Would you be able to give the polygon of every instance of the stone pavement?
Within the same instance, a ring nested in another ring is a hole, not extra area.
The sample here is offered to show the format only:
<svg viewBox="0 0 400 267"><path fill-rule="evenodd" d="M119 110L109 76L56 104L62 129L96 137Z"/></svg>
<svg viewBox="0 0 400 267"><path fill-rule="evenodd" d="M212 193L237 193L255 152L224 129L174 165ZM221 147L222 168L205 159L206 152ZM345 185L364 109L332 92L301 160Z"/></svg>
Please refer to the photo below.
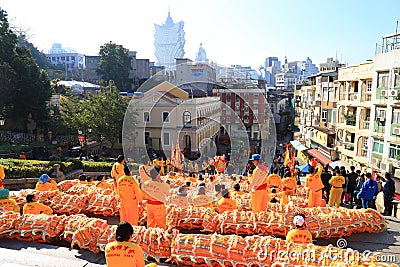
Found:
<svg viewBox="0 0 400 267"><path fill-rule="evenodd" d="M11 239L0 239L0 267L24 267L28 266L49 267L65 267L76 266L89 267L106 266L105 261L104 253L96 254L86 250L71 249L67 247L69 243L61 243L56 245L52 244L44 244L32 242L27 242ZM393 263L400 264L400 221L392 217L385 217L389 226L382 233L376 234L360 233L362 234L355 234L349 237L345 237L348 247L355 249L362 253L377 252L382 252L383 255L382 260L388 263ZM321 245L327 245L329 244L336 245L338 239L317 239L314 244ZM165 263L159 266L167 266Z"/></svg>

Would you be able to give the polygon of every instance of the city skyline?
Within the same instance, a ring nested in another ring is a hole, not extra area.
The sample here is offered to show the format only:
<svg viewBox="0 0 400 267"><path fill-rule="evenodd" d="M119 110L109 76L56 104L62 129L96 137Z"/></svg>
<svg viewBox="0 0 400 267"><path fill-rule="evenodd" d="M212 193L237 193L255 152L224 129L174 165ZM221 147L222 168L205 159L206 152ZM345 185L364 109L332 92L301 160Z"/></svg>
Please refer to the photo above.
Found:
<svg viewBox="0 0 400 267"><path fill-rule="evenodd" d="M201 43L211 61L224 65L238 64L252 67L256 69L263 64L266 57L277 56L281 62L285 56L291 61L304 60L309 56L317 66L329 57L337 58L341 62L355 65L374 58L375 44L380 44L382 36L396 31L396 23L400 18L397 12L400 2L388 0L381 4L371 1L364 1L363 5L350 1L336 1L333 6L330 2L312 0L300 5L298 1L263 1L259 0L230 2L226 0L194 2L177 0L171 1L156 0L151 2L132 1L127 4L120 0L113 1L114 5L108 5L104 2L98 2L94 5L85 1L70 1L64 6L54 6L54 1L42 0L40 5L35 2L23 0L19 1L2 0L0 7L7 12L10 24L27 31L30 41L40 50L47 53L54 42L62 43L63 47L73 47L81 54L97 56L100 46L110 41L121 45L130 50L138 52L138 58L147 58L157 63L154 51L154 23L159 24L165 22L169 8L173 21L185 21L185 57L194 59Z"/></svg>

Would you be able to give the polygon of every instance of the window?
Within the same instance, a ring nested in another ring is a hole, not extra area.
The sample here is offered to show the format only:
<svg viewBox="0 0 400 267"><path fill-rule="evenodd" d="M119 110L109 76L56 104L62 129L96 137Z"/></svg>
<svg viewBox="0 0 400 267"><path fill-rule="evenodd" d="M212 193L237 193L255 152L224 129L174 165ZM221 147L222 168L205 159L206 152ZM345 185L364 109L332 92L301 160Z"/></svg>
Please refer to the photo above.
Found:
<svg viewBox="0 0 400 267"><path fill-rule="evenodd" d="M363 148L367 149L368 147L368 143L369 139L365 137L363 139Z"/></svg>
<svg viewBox="0 0 400 267"><path fill-rule="evenodd" d="M367 92L371 92L372 90L372 81L367 81L367 85L366 83L367 88Z"/></svg>
<svg viewBox="0 0 400 267"><path fill-rule="evenodd" d="M327 121L327 112L328 114L327 110L322 110L322 114L321 121L326 123Z"/></svg>
<svg viewBox="0 0 400 267"><path fill-rule="evenodd" d="M191 126L191 113L189 111L185 111L183 114L183 124L185 128L190 128Z"/></svg>
<svg viewBox="0 0 400 267"><path fill-rule="evenodd" d="M144 132L144 137L145 145L149 145L150 143L150 132Z"/></svg>
<svg viewBox="0 0 400 267"><path fill-rule="evenodd" d="M400 145L396 144L390 144L389 149L389 156L390 158L400 160Z"/></svg>
<svg viewBox="0 0 400 267"><path fill-rule="evenodd" d="M382 73L378 73L378 83L377 87L380 88L388 88L389 76L389 72L380 72Z"/></svg>
<svg viewBox="0 0 400 267"><path fill-rule="evenodd" d="M170 133L168 132L164 132L163 135L163 145L166 146L170 146Z"/></svg>
<svg viewBox="0 0 400 267"><path fill-rule="evenodd" d="M385 118L386 116L386 110L384 109L377 109L376 114L377 114L377 118Z"/></svg>
<svg viewBox="0 0 400 267"><path fill-rule="evenodd" d="M394 87L396 88L400 88L400 69L395 69L394 72Z"/></svg>
<svg viewBox="0 0 400 267"><path fill-rule="evenodd" d="M230 103L231 99L231 94L230 93L226 93L226 103Z"/></svg>
<svg viewBox="0 0 400 267"><path fill-rule="evenodd" d="M395 109L393 110L392 123L395 124L400 124L400 109Z"/></svg>
<svg viewBox="0 0 400 267"><path fill-rule="evenodd" d="M373 144L373 150L375 153L382 154L383 152L384 143L383 140L375 140Z"/></svg>
<svg viewBox="0 0 400 267"><path fill-rule="evenodd" d="M168 122L169 122L169 112L162 112L162 121L163 123Z"/></svg>
<svg viewBox="0 0 400 267"><path fill-rule="evenodd" d="M150 122L150 112L146 111L144 111L143 116L143 121L146 122Z"/></svg>

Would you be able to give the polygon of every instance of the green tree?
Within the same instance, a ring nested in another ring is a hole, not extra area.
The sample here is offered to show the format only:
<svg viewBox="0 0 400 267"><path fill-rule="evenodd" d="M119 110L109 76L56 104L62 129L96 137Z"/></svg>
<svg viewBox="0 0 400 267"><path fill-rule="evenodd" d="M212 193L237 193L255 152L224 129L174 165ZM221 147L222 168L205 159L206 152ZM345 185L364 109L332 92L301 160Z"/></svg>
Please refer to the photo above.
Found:
<svg viewBox="0 0 400 267"><path fill-rule="evenodd" d="M42 52L37 49L33 44L28 41L26 35L21 33L18 37L18 45L21 47L25 46L30 52L35 61L41 69L52 69L52 66L45 53Z"/></svg>
<svg viewBox="0 0 400 267"><path fill-rule="evenodd" d="M2 85L0 90L6 97L0 101L0 111L4 112L6 116L12 123L12 127L21 130L25 130L26 123L28 119L28 114L31 114L33 119L36 121L39 127L45 127L49 120L49 115L47 105L51 95L50 82L45 72L39 68L28 49L24 46L18 46L18 39L15 33L10 29L6 12L0 8L0 85Z"/></svg>
<svg viewBox="0 0 400 267"><path fill-rule="evenodd" d="M122 97L112 81L110 81L108 88L101 87L100 94L90 94L88 98L80 99L76 96L68 95L68 100L61 102L62 111L61 115L65 123L72 131L76 133L81 130L87 133L88 129L92 130L91 136L99 142L110 141L112 148L121 135L124 117L128 104L128 100Z"/></svg>
<svg viewBox="0 0 400 267"><path fill-rule="evenodd" d="M100 51L99 53L100 59L99 66L97 70L97 73L102 76L103 80L108 81L113 80L118 89L123 90L129 89L132 81L129 77L129 71L132 69L131 64L131 58L129 55L129 50L120 45L111 42L107 43L100 47Z"/></svg>

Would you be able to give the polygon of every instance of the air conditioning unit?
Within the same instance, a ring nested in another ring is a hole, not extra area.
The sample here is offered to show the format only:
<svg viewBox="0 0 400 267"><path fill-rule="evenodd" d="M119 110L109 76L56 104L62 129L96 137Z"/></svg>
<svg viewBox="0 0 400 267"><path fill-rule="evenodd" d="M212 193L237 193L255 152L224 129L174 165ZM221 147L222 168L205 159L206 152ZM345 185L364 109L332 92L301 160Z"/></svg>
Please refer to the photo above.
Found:
<svg viewBox="0 0 400 267"><path fill-rule="evenodd" d="M394 176L398 178L400 178L400 169L396 169L394 173Z"/></svg>
<svg viewBox="0 0 400 267"><path fill-rule="evenodd" d="M400 96L400 90L390 90L389 94L391 95L389 96L395 97Z"/></svg>
<svg viewBox="0 0 400 267"><path fill-rule="evenodd" d="M400 135L400 128L394 128L393 130L393 134L396 135Z"/></svg>
<svg viewBox="0 0 400 267"><path fill-rule="evenodd" d="M380 167L380 159L374 158L371 160L372 165L374 165L378 167L379 165Z"/></svg>
<svg viewBox="0 0 400 267"><path fill-rule="evenodd" d="M384 171L385 172L391 172L392 170L392 163L388 162L381 162L380 165L380 169Z"/></svg>
<svg viewBox="0 0 400 267"><path fill-rule="evenodd" d="M387 95L387 90L381 90L380 94L382 98L383 97L386 97Z"/></svg>

